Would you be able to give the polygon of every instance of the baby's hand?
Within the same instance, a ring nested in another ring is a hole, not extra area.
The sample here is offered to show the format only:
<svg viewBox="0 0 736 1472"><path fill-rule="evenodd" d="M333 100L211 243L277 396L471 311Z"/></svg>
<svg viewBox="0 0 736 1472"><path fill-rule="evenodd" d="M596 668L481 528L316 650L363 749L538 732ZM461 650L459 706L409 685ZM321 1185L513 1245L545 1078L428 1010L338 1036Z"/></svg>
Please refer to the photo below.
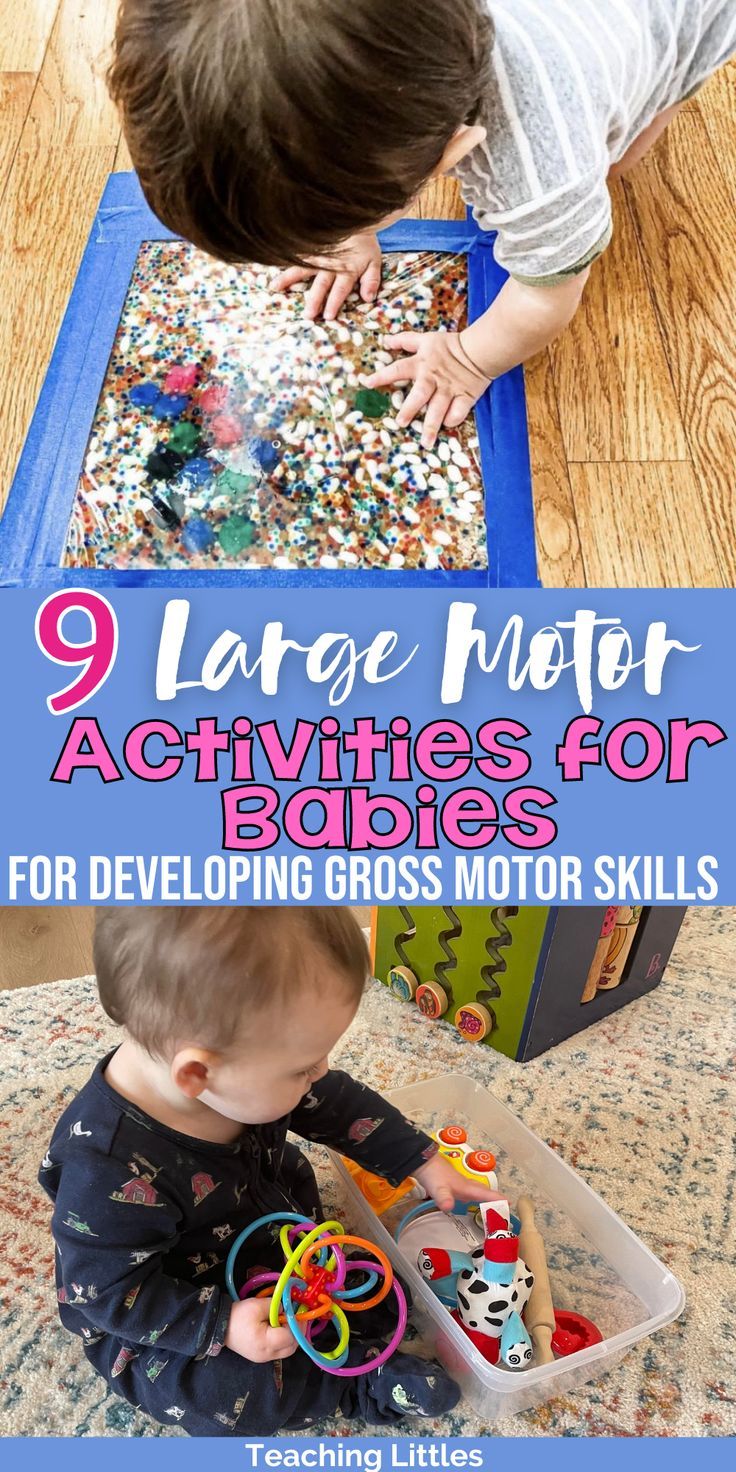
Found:
<svg viewBox="0 0 736 1472"><path fill-rule="evenodd" d="M315 320L322 312L326 320L333 320L357 284L360 283L360 297L365 302L376 300L381 282L381 250L376 234L364 232L347 240L337 257L315 257L308 270L294 267L281 272L270 285L271 292L287 291L293 286L314 276L314 281L305 299L305 311L308 320Z"/></svg>
<svg viewBox="0 0 736 1472"><path fill-rule="evenodd" d="M413 1174L434 1201L439 1209L450 1213L457 1202L474 1203L499 1201L508 1199L500 1193L489 1189L460 1174L453 1166L438 1153Z"/></svg>
<svg viewBox="0 0 736 1472"><path fill-rule="evenodd" d="M298 1346L288 1327L272 1328L269 1323L270 1298L255 1298L234 1303L231 1311L225 1342L225 1346L253 1363L263 1363L285 1358L293 1354Z"/></svg>
<svg viewBox="0 0 736 1472"><path fill-rule="evenodd" d="M423 333L403 332L383 338L382 346L392 352L401 352L409 355L378 371L365 380L368 387L382 389L413 381L413 385L396 417L397 426L405 428L425 409L421 444L431 450L442 427L455 428L459 426L488 387L492 379L483 376L466 357L458 334L442 332Z"/></svg>

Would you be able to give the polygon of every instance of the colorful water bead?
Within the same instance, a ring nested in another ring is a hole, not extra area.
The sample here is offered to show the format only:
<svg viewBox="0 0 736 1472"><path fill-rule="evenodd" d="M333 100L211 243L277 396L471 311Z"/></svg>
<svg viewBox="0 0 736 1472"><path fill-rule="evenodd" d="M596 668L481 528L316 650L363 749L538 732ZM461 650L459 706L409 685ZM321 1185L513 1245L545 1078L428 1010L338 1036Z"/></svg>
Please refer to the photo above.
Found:
<svg viewBox="0 0 736 1472"><path fill-rule="evenodd" d="M373 419L380 419L387 415L391 406L390 398L380 391L363 388L355 395L355 408L366 417Z"/></svg>
<svg viewBox="0 0 736 1472"><path fill-rule="evenodd" d="M277 436L271 438L257 437L248 441L247 449L253 456L266 474L270 474L276 469L283 455L284 445L282 440Z"/></svg>
<svg viewBox="0 0 736 1472"><path fill-rule="evenodd" d="M385 418L371 419L356 407L355 398L376 366L376 343L415 316L417 331L446 330L463 326L467 288L465 259L428 254L389 255L380 302L347 306L339 323L303 326L296 307L269 296L264 272L217 263L178 241L150 241L140 249L96 414L84 474L78 487L65 558L66 565L187 567L193 558L181 535L152 536L150 502L141 513L145 459L156 445L154 401L184 393L189 380L168 373L201 365L181 421L197 423L204 440L173 481L148 483L171 503L173 487L183 492L182 521L202 517L213 527L214 546L194 560L220 567L245 563L250 554L241 552L228 559L218 540L218 524L236 510L254 522L259 566L475 568L487 565L484 497L472 424L440 439L436 456L421 450L419 426L401 432L394 418L404 398L397 390ZM268 480L268 504L250 507L258 492L219 494L217 474L227 468ZM215 448L210 423L219 415L238 419L244 434L233 450ZM285 448L273 472L244 447L251 436L267 442L282 437ZM95 487L103 483L110 491L109 505L101 506ZM161 440L170 440L176 417L161 427Z"/></svg>
<svg viewBox="0 0 736 1472"><path fill-rule="evenodd" d="M243 495L257 488L259 481L258 475L238 472L227 468L217 479L216 487L218 491L225 490L235 495Z"/></svg>
<svg viewBox="0 0 736 1472"><path fill-rule="evenodd" d="M193 518L185 524L182 534L182 543L189 552L196 553L201 553L209 549L213 544L215 539L213 530L207 522L200 518Z"/></svg>
<svg viewBox="0 0 736 1472"><path fill-rule="evenodd" d="M151 408L156 402L160 396L161 392L160 388L154 383L150 381L145 382L134 386L129 392L129 398L131 403L139 408Z"/></svg>
<svg viewBox="0 0 736 1472"><path fill-rule="evenodd" d="M192 364L186 365L176 364L168 371L164 383L164 392L168 394L189 393L196 386L200 373L200 368L198 364Z"/></svg>
<svg viewBox="0 0 736 1472"><path fill-rule="evenodd" d="M236 514L227 519L219 528L219 538L222 549L228 556L237 555L251 545L254 537L255 530L253 523L243 516Z"/></svg>
<svg viewBox="0 0 736 1472"><path fill-rule="evenodd" d="M181 470L184 463L184 457L166 444L159 444L156 448L148 457L145 463L146 472L151 479L168 481L176 477Z"/></svg>
<svg viewBox="0 0 736 1472"><path fill-rule="evenodd" d="M182 471L182 475L195 486L203 485L212 477L217 467L209 460L203 456L196 456L186 462Z"/></svg>
<svg viewBox="0 0 736 1472"><path fill-rule="evenodd" d="M189 405L189 400L187 396L182 394L170 395L161 392L151 406L152 412L157 419L163 420L175 419L181 416Z"/></svg>
<svg viewBox="0 0 736 1472"><path fill-rule="evenodd" d="M201 438L201 433L195 424L190 420L180 420L175 426L169 437L168 444L169 448L186 456L191 454L198 448Z"/></svg>
<svg viewBox="0 0 736 1472"><path fill-rule="evenodd" d="M218 415L212 422L210 427L212 436L216 445L221 448L229 448L240 442L243 436L243 427L239 420L233 415Z"/></svg>

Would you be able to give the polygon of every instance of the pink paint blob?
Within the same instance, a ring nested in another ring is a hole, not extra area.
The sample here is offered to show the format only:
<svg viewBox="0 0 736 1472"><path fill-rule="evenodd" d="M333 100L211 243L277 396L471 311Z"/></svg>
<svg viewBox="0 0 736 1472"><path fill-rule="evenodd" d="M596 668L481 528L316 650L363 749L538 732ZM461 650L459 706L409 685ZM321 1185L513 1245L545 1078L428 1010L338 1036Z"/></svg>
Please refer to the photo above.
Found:
<svg viewBox="0 0 736 1472"><path fill-rule="evenodd" d="M164 392L168 394L177 393L188 393L193 389L199 377L200 371L198 364L185 365L177 364L169 370L164 381Z"/></svg>
<svg viewBox="0 0 736 1472"><path fill-rule="evenodd" d="M210 430L215 443L218 448L228 448L240 442L243 436L243 429L239 420L230 415L218 415L211 423Z"/></svg>
<svg viewBox="0 0 736 1472"><path fill-rule="evenodd" d="M226 386L219 384L213 384L203 390L199 397L199 403L204 413L209 414L215 414L225 407L228 396Z"/></svg>

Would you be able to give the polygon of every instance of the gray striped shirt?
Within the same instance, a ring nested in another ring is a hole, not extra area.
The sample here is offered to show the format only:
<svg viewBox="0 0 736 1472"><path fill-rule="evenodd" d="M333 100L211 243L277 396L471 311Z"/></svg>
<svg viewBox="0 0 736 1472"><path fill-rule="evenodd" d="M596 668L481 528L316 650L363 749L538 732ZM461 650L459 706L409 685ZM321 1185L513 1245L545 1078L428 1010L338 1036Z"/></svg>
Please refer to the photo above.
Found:
<svg viewBox="0 0 736 1472"><path fill-rule="evenodd" d="M516 277L527 280L556 279L600 253L611 237L611 204L606 178L611 165L620 160L634 140L664 109L688 96L736 51L736 0L486 0L496 26L492 83L480 120L488 129L487 141L461 162L456 171L464 197L482 228L499 231L496 258Z"/></svg>

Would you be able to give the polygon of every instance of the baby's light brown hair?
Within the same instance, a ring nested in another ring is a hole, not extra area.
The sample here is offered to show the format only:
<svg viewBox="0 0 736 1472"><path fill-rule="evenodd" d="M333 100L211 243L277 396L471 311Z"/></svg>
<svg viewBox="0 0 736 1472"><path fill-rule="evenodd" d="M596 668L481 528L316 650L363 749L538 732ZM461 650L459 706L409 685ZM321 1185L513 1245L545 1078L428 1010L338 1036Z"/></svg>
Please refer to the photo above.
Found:
<svg viewBox="0 0 736 1472"><path fill-rule="evenodd" d="M105 1012L154 1056L163 1056L175 1043L188 1042L219 1050L248 1035L251 1023L267 1008L280 1008L287 1021L290 1001L307 988L319 993L320 985L344 987L345 994L359 1000L369 972L368 950L361 928L348 908L305 907L187 907L99 908L96 913L94 959L99 995Z"/></svg>
<svg viewBox="0 0 736 1472"><path fill-rule="evenodd" d="M486 0L215 0L121 0L109 84L121 111L130 152L148 202L163 223L220 259L282 266L301 263L404 208L431 175L458 126L476 118L487 84L494 31Z"/></svg>

